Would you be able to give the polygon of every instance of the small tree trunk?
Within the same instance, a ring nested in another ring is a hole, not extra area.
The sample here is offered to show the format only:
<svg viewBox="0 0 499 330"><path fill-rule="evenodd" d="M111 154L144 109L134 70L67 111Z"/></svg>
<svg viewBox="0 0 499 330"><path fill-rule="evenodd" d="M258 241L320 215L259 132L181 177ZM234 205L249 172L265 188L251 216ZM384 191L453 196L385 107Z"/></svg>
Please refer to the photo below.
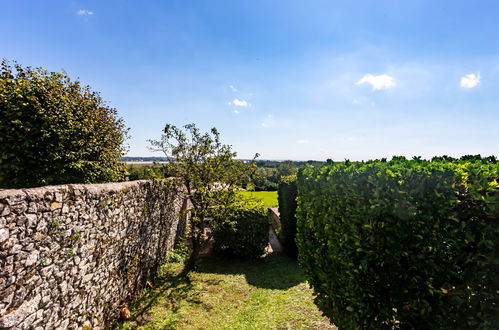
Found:
<svg viewBox="0 0 499 330"><path fill-rule="evenodd" d="M200 252L198 248L194 249L194 247L188 259L185 264L185 268L183 268L187 271L194 270L195 266L195 263L199 255L199 251Z"/></svg>
<svg viewBox="0 0 499 330"><path fill-rule="evenodd" d="M193 233L191 237L191 239L192 249L188 259L185 264L185 269L186 271L193 270L195 265L195 262L199 255L201 250L202 244L201 246L200 241L201 237L200 237L194 233Z"/></svg>

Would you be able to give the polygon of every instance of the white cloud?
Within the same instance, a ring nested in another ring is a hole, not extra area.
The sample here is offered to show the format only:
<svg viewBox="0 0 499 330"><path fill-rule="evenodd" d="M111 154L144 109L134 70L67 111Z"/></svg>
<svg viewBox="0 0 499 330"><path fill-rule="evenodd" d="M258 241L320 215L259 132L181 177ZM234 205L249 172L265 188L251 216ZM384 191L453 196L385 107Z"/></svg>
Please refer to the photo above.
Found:
<svg viewBox="0 0 499 330"><path fill-rule="evenodd" d="M238 92L238 89L233 85L229 85L229 88L234 92Z"/></svg>
<svg viewBox="0 0 499 330"><path fill-rule="evenodd" d="M240 114L240 111L236 109L235 109L231 112L235 114Z"/></svg>
<svg viewBox="0 0 499 330"><path fill-rule="evenodd" d="M356 83L357 85L364 84L369 84L372 86L373 90L380 90L392 88L396 86L396 85L395 81L393 77L386 74L379 75L375 76L371 74L366 74Z"/></svg>
<svg viewBox="0 0 499 330"><path fill-rule="evenodd" d="M84 16L90 16L94 14L93 11L84 9L80 9L77 11L77 15Z"/></svg>
<svg viewBox="0 0 499 330"><path fill-rule="evenodd" d="M309 142L309 140L303 139L299 140L297 140L296 143L301 144L308 144Z"/></svg>
<svg viewBox="0 0 499 330"><path fill-rule="evenodd" d="M238 99L237 98L232 101L228 103L228 104L232 106L243 107L247 107L249 104L248 105L247 101Z"/></svg>
<svg viewBox="0 0 499 330"><path fill-rule="evenodd" d="M273 124L273 116L269 114L270 115L267 115L263 121L262 120L261 126L265 128L268 128L272 126Z"/></svg>
<svg viewBox="0 0 499 330"><path fill-rule="evenodd" d="M473 88L479 85L480 83L480 74L478 73L476 74L472 73L466 75L461 78L460 85L463 88Z"/></svg>

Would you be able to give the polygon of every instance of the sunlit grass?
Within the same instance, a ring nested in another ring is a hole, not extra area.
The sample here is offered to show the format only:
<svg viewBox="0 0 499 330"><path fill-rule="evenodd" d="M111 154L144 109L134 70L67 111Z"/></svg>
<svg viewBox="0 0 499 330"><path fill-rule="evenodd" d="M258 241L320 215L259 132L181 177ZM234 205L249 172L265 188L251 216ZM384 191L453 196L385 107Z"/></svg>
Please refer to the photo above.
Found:
<svg viewBox="0 0 499 330"><path fill-rule="evenodd" d="M164 267L162 276L156 281L156 287L146 293L144 297L132 305L132 319L120 325L119 329L278 329L322 329L335 328L322 316L313 302L312 292L309 288L296 262L284 256L272 254L261 260L253 261L241 261L216 257L207 257L202 259L197 270L186 274L181 274L180 264L171 264Z"/></svg>
<svg viewBox="0 0 499 330"><path fill-rule="evenodd" d="M278 198L277 191L242 191L238 193L248 197L252 197L260 200L263 201L266 206L268 206L273 207L278 205Z"/></svg>

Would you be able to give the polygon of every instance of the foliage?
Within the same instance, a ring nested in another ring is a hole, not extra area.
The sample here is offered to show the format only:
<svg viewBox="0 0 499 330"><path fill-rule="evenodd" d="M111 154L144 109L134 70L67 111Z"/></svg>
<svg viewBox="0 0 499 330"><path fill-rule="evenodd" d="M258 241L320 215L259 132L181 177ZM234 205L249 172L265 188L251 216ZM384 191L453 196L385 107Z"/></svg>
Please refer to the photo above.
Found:
<svg viewBox="0 0 499 330"><path fill-rule="evenodd" d="M190 230L187 236L192 245L192 251L187 263L188 268L193 267L195 260L204 246L211 238L219 223L227 215L228 207L236 200L236 190L241 181L247 174L253 163L245 163L234 160L236 153L232 151L231 146L221 144L220 135L216 128L212 128L211 132L202 134L194 124L189 124L179 128L173 125L167 124L164 129L164 133L159 141L151 141L153 150L162 151L168 159L167 172L181 179L185 188L192 207L190 211Z"/></svg>
<svg viewBox="0 0 499 330"><path fill-rule="evenodd" d="M260 167L267 168L276 168L280 167L282 163L287 163L292 165L292 166L295 170L303 166L316 166L324 164L326 162L322 161L309 160L307 161L292 161L288 160L288 161L266 160L257 160L256 163L257 167L262 168ZM289 165L285 165L286 168ZM282 175L287 175L283 173Z"/></svg>
<svg viewBox="0 0 499 330"><path fill-rule="evenodd" d="M281 224L281 229L279 238L285 252L290 256L296 259L298 251L295 240L296 234L296 211L297 203L296 201L297 195L296 176L294 175L283 177L279 186L278 194L279 206L279 212Z"/></svg>
<svg viewBox="0 0 499 330"><path fill-rule="evenodd" d="M65 73L49 72L41 68L23 67L17 64L12 65L4 59L1 65L0 82L0 187L10 188L39 186L51 184L72 183L84 183L118 181L124 178L125 168L119 159L124 153L123 143L127 133L122 119L118 118L116 110L107 106L98 93L91 90L89 86L82 87L79 81L73 81Z"/></svg>
<svg viewBox="0 0 499 330"><path fill-rule="evenodd" d="M164 166L159 165L127 165L128 176L130 181L137 180L145 180L165 178L171 176L167 172Z"/></svg>
<svg viewBox="0 0 499 330"><path fill-rule="evenodd" d="M184 242L179 242L172 250L167 253L166 258L166 262L169 263L180 263L185 261L189 257L189 253L188 248L185 244Z"/></svg>
<svg viewBox="0 0 499 330"><path fill-rule="evenodd" d="M280 180L283 176L284 177L296 174L297 168L295 167L295 163L291 161L285 161L280 163L277 169L278 173L278 177Z"/></svg>
<svg viewBox="0 0 499 330"><path fill-rule="evenodd" d="M249 180L250 184L247 188L252 190L259 191L273 191L277 190L278 184L278 173L277 169L273 168L266 168L260 167L262 168L257 168L251 172Z"/></svg>
<svg viewBox="0 0 499 330"><path fill-rule="evenodd" d="M229 206L229 212L222 218L217 219L220 224L214 231L214 247L215 251L245 259L259 258L263 255L269 240L268 238L269 224L267 209L262 202L252 199L241 198L241 199Z"/></svg>
<svg viewBox="0 0 499 330"><path fill-rule="evenodd" d="M274 191L278 190L278 186L281 178L296 174L296 171L300 164L308 164L304 162L282 161L258 161L256 170L252 171L249 180L251 185L246 188L248 189L258 191Z"/></svg>
<svg viewBox="0 0 499 330"><path fill-rule="evenodd" d="M426 161L417 158L410 160L395 156L391 161L382 160L363 163L345 163L300 169L298 176L298 229L297 240L300 262L317 296L316 302L321 310L340 328L365 328L382 329L405 328L438 329L496 329L499 306L499 265L498 261L499 253L499 165L492 158L468 157L458 160L447 157Z"/></svg>

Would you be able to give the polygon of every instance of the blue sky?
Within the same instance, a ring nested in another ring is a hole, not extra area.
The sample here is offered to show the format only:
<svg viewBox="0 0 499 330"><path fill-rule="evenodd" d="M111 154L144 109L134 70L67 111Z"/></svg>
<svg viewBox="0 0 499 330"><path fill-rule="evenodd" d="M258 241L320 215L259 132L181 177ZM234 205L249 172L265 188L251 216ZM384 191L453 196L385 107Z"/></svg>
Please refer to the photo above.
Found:
<svg viewBox="0 0 499 330"><path fill-rule="evenodd" d="M149 152L147 139L157 139L166 123L181 125L193 122L205 131L214 126L218 128L225 143L232 145L242 159L259 152L262 159L364 160L398 155L430 157L436 155L460 156L466 154L499 155L499 1L337 1L330 0L288 1L267 0L239 1L229 0L181 1L2 1L0 13L0 56L31 66L40 66L56 71L63 69L101 93L104 99L117 109L131 129L129 156L161 155Z"/></svg>

